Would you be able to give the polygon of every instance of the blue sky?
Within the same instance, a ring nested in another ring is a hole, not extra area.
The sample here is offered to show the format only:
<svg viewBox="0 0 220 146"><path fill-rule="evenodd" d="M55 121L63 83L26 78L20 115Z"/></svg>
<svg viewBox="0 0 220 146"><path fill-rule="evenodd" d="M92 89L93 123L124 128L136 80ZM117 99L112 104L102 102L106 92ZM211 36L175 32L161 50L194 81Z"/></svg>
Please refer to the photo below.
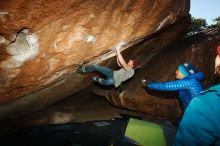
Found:
<svg viewBox="0 0 220 146"><path fill-rule="evenodd" d="M213 24L212 19L216 18L216 17L220 16L220 0L189 0L191 1L190 8L191 6L190 10L190 14L195 18L201 18L206 19L206 20L208 24L208 25Z"/></svg>

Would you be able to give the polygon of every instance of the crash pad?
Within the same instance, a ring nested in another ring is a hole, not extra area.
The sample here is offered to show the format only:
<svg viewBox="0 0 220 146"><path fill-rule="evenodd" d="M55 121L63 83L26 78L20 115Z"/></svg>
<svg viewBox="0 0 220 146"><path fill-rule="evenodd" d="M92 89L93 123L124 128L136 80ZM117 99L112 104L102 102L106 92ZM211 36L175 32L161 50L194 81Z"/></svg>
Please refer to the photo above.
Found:
<svg viewBox="0 0 220 146"><path fill-rule="evenodd" d="M125 136L126 136L134 140L140 144L140 145L147 146L167 146L164 133L162 127L159 125L158 124L147 121L135 119L134 118L130 118L125 132Z"/></svg>

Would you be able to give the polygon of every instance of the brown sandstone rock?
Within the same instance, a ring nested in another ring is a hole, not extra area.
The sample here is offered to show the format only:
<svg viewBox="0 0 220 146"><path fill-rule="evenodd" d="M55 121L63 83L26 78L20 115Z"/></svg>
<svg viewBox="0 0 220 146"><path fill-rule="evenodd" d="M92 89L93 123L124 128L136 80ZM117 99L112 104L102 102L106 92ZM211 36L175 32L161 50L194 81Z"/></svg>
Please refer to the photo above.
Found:
<svg viewBox="0 0 220 146"><path fill-rule="evenodd" d="M168 0L164 1L136 0L117 1L111 0L107 1L97 0L47 1L40 0L36 1L32 0L27 1L19 0L12 1L6 0L1 0L0 11L0 32L2 39L0 47L0 119L9 118L14 116L23 115L43 108L85 88L91 83L90 79L91 75L81 75L75 72L81 63L90 62L100 63L107 60L106 64L111 65L116 64L108 59L115 55L113 50L117 45L123 50L144 40L148 43L155 43L155 45L147 48L135 49L126 50L131 57L144 54L149 58L161 48L175 40L179 37L187 30L189 19L189 0ZM27 43L28 48L20 48L20 42L11 49L9 42L16 43L19 39L20 33L25 27L28 31L22 41ZM163 33L167 28L169 33Z"/></svg>

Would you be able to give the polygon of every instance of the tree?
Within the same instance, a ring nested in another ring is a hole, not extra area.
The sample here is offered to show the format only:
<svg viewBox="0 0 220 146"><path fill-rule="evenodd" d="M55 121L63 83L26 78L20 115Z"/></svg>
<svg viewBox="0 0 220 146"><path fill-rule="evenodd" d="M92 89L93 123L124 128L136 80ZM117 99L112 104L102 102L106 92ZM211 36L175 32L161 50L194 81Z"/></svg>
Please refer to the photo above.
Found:
<svg viewBox="0 0 220 146"><path fill-rule="evenodd" d="M218 18L213 19L213 22L216 22L216 26L219 27L220 27L220 16L216 17Z"/></svg>
<svg viewBox="0 0 220 146"><path fill-rule="evenodd" d="M191 31L196 32L198 32L207 28L207 23L205 19L201 18L196 18L192 17L191 21L192 25Z"/></svg>
<svg viewBox="0 0 220 146"><path fill-rule="evenodd" d="M191 28L188 34L186 35L189 36L193 35L201 31L202 30L206 29L208 25L207 24L206 19L201 18L197 18L191 17Z"/></svg>

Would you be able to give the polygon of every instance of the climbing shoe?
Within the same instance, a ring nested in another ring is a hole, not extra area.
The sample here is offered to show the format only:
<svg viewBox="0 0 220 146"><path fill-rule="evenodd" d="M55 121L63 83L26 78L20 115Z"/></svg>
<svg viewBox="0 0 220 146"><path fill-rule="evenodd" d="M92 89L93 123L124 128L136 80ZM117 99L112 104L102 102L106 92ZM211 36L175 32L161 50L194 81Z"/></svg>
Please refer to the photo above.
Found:
<svg viewBox="0 0 220 146"><path fill-rule="evenodd" d="M86 67L82 66L80 66L77 71L79 73L86 73L87 71L86 72Z"/></svg>
<svg viewBox="0 0 220 146"><path fill-rule="evenodd" d="M101 79L99 77L95 76L91 79L93 79L93 81L100 83Z"/></svg>

